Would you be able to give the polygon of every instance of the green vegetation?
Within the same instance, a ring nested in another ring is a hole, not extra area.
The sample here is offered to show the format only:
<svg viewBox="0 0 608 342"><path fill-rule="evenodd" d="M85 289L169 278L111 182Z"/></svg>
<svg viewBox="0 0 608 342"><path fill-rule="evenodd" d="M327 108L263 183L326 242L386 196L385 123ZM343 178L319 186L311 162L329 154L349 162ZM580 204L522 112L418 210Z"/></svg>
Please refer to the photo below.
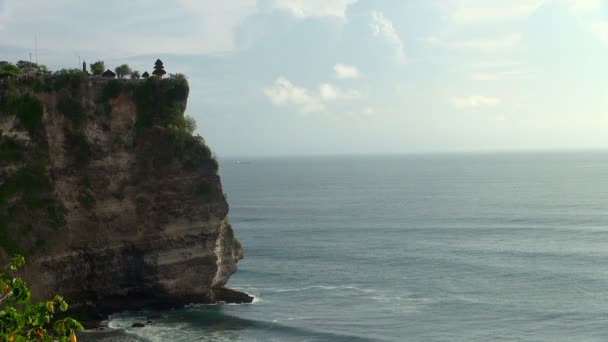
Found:
<svg viewBox="0 0 608 342"><path fill-rule="evenodd" d="M3 78L10 77L18 75L21 71L17 66L9 62L5 61L0 61L0 78Z"/></svg>
<svg viewBox="0 0 608 342"><path fill-rule="evenodd" d="M14 274L25 264L25 259L18 255L13 257L11 263L0 270L0 337L2 341L17 342L29 342L38 341L51 342L55 341L64 342L77 342L76 332L83 330L83 326L77 321L70 317L54 320L54 316L58 313L65 313L68 309L68 304L60 295L55 295L52 299L36 303L31 303L31 293L26 283ZM53 326L52 331L46 330Z"/></svg>
<svg viewBox="0 0 608 342"><path fill-rule="evenodd" d="M118 78L121 79L126 77L124 76L130 75L132 72L131 68L126 64L123 64L115 68L115 72Z"/></svg>
<svg viewBox="0 0 608 342"><path fill-rule="evenodd" d="M132 79L139 79L141 76L139 72L140 71L135 70L131 72L130 77Z"/></svg>
<svg viewBox="0 0 608 342"><path fill-rule="evenodd" d="M9 93L0 98L0 115L5 114L3 115L10 114L15 115L26 130L33 136L41 127L42 123L43 109L42 105L35 96L29 94L21 95L13 93Z"/></svg>
<svg viewBox="0 0 608 342"><path fill-rule="evenodd" d="M104 61L98 61L96 62L91 64L90 67L91 72L94 76L98 76L102 74L105 70L105 65Z"/></svg>
<svg viewBox="0 0 608 342"><path fill-rule="evenodd" d="M85 190L80 193L78 197L79 202L84 208L88 210L92 210L95 208L96 204L96 200L91 191L89 190Z"/></svg>
<svg viewBox="0 0 608 342"><path fill-rule="evenodd" d="M110 99L115 98L119 96L123 88L123 84L121 81L115 80L110 80L105 86L102 91L102 101L106 101Z"/></svg>
<svg viewBox="0 0 608 342"><path fill-rule="evenodd" d="M63 69L55 72L53 75L54 76L47 79L48 83L45 91L58 91L62 89L68 89L73 96L78 96L81 92L81 85L85 84L88 79L88 74L79 69Z"/></svg>
<svg viewBox="0 0 608 342"><path fill-rule="evenodd" d="M196 121L193 117L189 116L185 116L185 120L184 127L185 131L191 135L194 133L197 127L197 125Z"/></svg>
<svg viewBox="0 0 608 342"><path fill-rule="evenodd" d="M13 163L22 161L24 157L24 153L25 147L23 143L12 137L8 136L0 136L0 165L7 163Z"/></svg>
<svg viewBox="0 0 608 342"><path fill-rule="evenodd" d="M29 73L40 75L49 74L50 72L46 66L45 65L37 64L33 62L21 60L17 62L16 66L22 71L20 72Z"/></svg>
<svg viewBox="0 0 608 342"><path fill-rule="evenodd" d="M32 222L37 217L47 217L49 226L58 227L65 222L64 216L64 211L59 210L62 206L58 205L53 192L53 186L42 163L37 164L27 164L11 175L0 185L0 247L2 247L9 253L17 253L20 249L14 240L9 236L9 230L17 221L25 225ZM53 215L45 215L45 213L52 213Z"/></svg>
<svg viewBox="0 0 608 342"><path fill-rule="evenodd" d="M185 124L183 116L185 109L185 102L188 96L189 88L187 81L183 75L166 79L150 78L135 87L134 93L138 111L137 126L138 131L155 126L167 127L171 124L177 127L181 130L185 130Z"/></svg>
<svg viewBox="0 0 608 342"><path fill-rule="evenodd" d="M77 127L81 126L84 122L86 116L81 104L78 100L71 97L63 96L59 98L56 107L57 111L73 122Z"/></svg>
<svg viewBox="0 0 608 342"><path fill-rule="evenodd" d="M149 172L167 165L174 159L180 160L185 168L192 170L207 164L217 172L218 166L210 150L200 136L194 137L192 135L196 128L196 121L192 117L184 116L185 106L189 91L188 83L184 74L172 74L166 80L155 77L147 79L143 82L134 86L134 96L137 108L136 137L147 136L143 139L137 139L137 141L147 141L145 145L139 147L139 156L140 166Z"/></svg>
<svg viewBox="0 0 608 342"><path fill-rule="evenodd" d="M77 167L78 166L82 166L87 164L90 160L92 152L92 149L88 142L86 138L82 133L78 132L74 132L66 129L64 132L66 138L64 147L68 153L73 159Z"/></svg>

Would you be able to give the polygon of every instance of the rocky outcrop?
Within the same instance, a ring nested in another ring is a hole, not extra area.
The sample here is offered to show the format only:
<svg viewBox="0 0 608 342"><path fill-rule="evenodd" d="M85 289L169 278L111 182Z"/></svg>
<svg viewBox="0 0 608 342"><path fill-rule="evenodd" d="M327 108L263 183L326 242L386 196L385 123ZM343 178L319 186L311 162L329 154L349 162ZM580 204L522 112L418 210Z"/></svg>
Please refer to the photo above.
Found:
<svg viewBox="0 0 608 342"><path fill-rule="evenodd" d="M251 297L222 289L237 267L237 261L243 257L243 251L227 219L228 207L217 171L217 164L202 138L189 135L184 113L188 94L187 82L181 77L161 80L129 81L94 79L80 73L14 83L0 83L0 208L0 259L18 251L27 256L28 264L22 275L28 280L35 295L43 299L55 293L63 294L78 312L102 314L145 306L174 306L195 302L212 302L234 297L236 302L251 302Z"/></svg>

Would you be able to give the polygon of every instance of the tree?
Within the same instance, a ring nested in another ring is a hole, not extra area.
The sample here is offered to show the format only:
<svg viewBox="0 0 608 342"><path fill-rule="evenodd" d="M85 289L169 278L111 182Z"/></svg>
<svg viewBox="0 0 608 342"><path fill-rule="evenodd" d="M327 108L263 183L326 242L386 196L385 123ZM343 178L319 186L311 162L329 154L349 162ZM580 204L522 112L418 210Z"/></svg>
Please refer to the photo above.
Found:
<svg viewBox="0 0 608 342"><path fill-rule="evenodd" d="M98 76L102 74L105 70L105 65L104 61L98 61L89 65L92 74L96 76Z"/></svg>
<svg viewBox="0 0 608 342"><path fill-rule="evenodd" d="M121 79L128 75L130 75L132 72L131 68L126 64L124 64L115 68L115 72L118 78L122 78Z"/></svg>
<svg viewBox="0 0 608 342"><path fill-rule="evenodd" d="M166 70L165 72L164 67L162 60L158 59L157 60L155 63L153 74L154 75L160 78L162 78L162 76L166 74Z"/></svg>
<svg viewBox="0 0 608 342"><path fill-rule="evenodd" d="M192 135L196 129L197 128L197 124L195 119L192 117L187 115L186 117L185 115L185 125L184 130L188 133Z"/></svg>
<svg viewBox="0 0 608 342"><path fill-rule="evenodd" d="M130 75L131 79L139 79L141 77L139 71L135 70L136 71L132 71Z"/></svg>
<svg viewBox="0 0 608 342"><path fill-rule="evenodd" d="M37 64L33 62L21 60L17 62L16 66L20 68L22 72L40 74L46 74L50 72L46 66L45 65Z"/></svg>
<svg viewBox="0 0 608 342"><path fill-rule="evenodd" d="M65 312L69 309L67 302L59 295L54 296L52 300L45 301L38 303L30 303L31 294L26 283L21 279L12 274L24 265L26 260L21 256L14 256L10 264L1 269L10 273L0 273L0 337L2 341L26 342L41 341L50 342L54 341L67 342L77 342L76 332L84 329L78 321L68 317L55 321L53 325L54 333L48 331L54 316L56 312Z"/></svg>
<svg viewBox="0 0 608 342"><path fill-rule="evenodd" d="M17 75L21 72L20 68L13 64L9 62L5 61L0 61L0 78L8 77Z"/></svg>

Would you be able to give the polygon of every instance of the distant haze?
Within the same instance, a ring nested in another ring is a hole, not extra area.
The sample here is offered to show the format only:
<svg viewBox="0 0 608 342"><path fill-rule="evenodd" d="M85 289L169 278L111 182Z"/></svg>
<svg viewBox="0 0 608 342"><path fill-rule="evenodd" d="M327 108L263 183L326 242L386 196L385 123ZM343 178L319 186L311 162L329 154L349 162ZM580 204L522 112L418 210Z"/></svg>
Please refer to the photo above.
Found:
<svg viewBox="0 0 608 342"><path fill-rule="evenodd" d="M439 151L608 148L608 7L608 0L253 0L104 1L100 3L72 0L0 0L0 60L35 59L34 34L38 41L38 60L52 69L77 67L79 56L89 63L103 59L109 68L126 63L139 72L150 71L156 58L163 59L167 72L187 74L191 87L188 114L198 119L198 131L219 156L401 153Z"/></svg>

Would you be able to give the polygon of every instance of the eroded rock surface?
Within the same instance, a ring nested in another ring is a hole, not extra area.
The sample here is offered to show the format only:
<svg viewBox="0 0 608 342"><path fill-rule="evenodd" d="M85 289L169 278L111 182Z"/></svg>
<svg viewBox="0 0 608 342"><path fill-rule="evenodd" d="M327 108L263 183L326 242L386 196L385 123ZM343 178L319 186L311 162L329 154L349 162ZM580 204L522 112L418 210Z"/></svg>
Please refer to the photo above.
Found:
<svg viewBox="0 0 608 342"><path fill-rule="evenodd" d="M222 289L237 267L237 261L243 257L243 251L227 219L228 207L217 171L217 163L202 139L184 132L183 122L188 92L187 82L180 79L129 81L92 79L82 76L61 87L48 78L42 90L26 85L0 84L0 152L15 144L18 154L0 160L0 259L15 252L24 253L29 261L23 275L29 282L33 293L41 299L60 292L77 311L98 314L147 306L176 306L193 302L212 302L226 299L227 293L238 302L250 302L252 298ZM17 112L23 108L6 105L8 98L19 99L26 95L33 96L42 105L41 125L25 126ZM42 183L34 188L19 188L31 178Z"/></svg>

